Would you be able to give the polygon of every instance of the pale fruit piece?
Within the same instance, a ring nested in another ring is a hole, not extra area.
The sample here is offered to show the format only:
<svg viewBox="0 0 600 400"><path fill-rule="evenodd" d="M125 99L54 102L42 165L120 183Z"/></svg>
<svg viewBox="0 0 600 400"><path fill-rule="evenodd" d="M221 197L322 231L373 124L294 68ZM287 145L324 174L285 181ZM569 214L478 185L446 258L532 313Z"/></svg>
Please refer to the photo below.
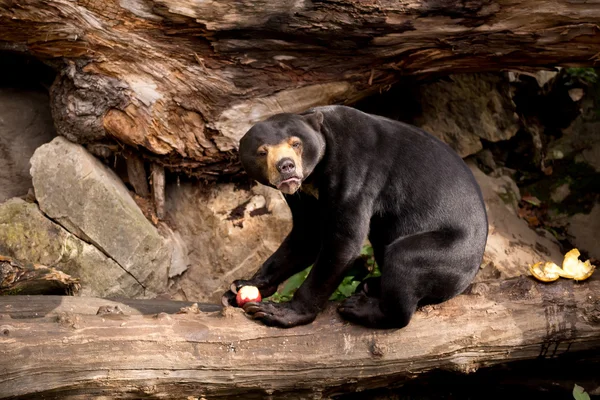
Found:
<svg viewBox="0 0 600 400"><path fill-rule="evenodd" d="M571 278L575 280L580 281L584 280L590 277L594 271L595 266L591 264L590 260L583 262L579 260L580 253L578 249L574 248L565 255L562 266L563 272L562 276Z"/></svg>
<svg viewBox="0 0 600 400"><path fill-rule="evenodd" d="M242 286L238 291L236 297L236 301L239 307L241 307L245 304L249 302L261 302L261 295L257 287L253 286Z"/></svg>
<svg viewBox="0 0 600 400"><path fill-rule="evenodd" d="M530 272L535 278L544 282L551 282L559 279L563 272L559 266L552 262L539 262L530 266Z"/></svg>

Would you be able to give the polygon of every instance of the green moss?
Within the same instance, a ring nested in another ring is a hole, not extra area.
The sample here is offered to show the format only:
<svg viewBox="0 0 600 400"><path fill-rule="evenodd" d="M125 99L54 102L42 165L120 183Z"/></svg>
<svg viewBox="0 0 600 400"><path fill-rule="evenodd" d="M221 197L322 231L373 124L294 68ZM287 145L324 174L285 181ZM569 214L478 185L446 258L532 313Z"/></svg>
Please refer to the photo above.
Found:
<svg viewBox="0 0 600 400"><path fill-rule="evenodd" d="M24 202L11 200L4 203L0 208L0 223L8 221L13 221L19 219L24 210L23 206Z"/></svg>
<svg viewBox="0 0 600 400"><path fill-rule="evenodd" d="M62 242L64 238L59 229L50 221L45 218L38 209L36 205L18 200L10 200L0 206L0 251L5 255L42 263L52 262L62 250Z"/></svg>
<svg viewBox="0 0 600 400"><path fill-rule="evenodd" d="M515 207L517 206L519 201L517 196L512 190L506 189L507 190L503 193L498 193L498 195L503 202L504 203L511 206Z"/></svg>

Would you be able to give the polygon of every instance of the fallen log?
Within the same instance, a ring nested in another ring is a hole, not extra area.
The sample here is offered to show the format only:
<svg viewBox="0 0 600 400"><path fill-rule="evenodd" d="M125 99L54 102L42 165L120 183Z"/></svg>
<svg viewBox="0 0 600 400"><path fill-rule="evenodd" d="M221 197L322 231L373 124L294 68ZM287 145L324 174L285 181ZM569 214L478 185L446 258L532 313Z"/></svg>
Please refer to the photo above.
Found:
<svg viewBox="0 0 600 400"><path fill-rule="evenodd" d="M297 112L316 105L353 102L372 93L385 90L404 76L452 73L525 67L546 68L558 65L595 66L600 54L600 1L546 0L455 0L361 1L355 0L306 2L290 0L271 2L243 0L201 1L161 0L112 1L88 0L22 1L0 0L0 50L20 51L44 60L58 68L58 76L51 89L52 110L58 134L80 143L101 143L114 140L141 150L146 157L168 168L211 179L241 171L235 152L238 140L252 123L279 112Z"/></svg>
<svg viewBox="0 0 600 400"><path fill-rule="evenodd" d="M428 306L418 311L407 328L399 330L372 330L341 322L331 306L311 324L286 330L265 327L245 318L241 310L229 308L219 311L213 306L187 307L185 313L173 314L182 304L174 302L130 301L122 302L91 298L0 296L0 397L84 398L101 395L113 398L149 397L158 398L226 398L233 395L242 398L318 398L401 383L430 370L474 371L479 368L521 360L585 353L600 346L600 281L595 277L582 283L566 280L544 284L522 277L504 281L474 284L468 292L442 305Z"/></svg>
<svg viewBox="0 0 600 400"><path fill-rule="evenodd" d="M0 296L13 294L26 295L43 295L47 294L62 295L72 295L78 293L80 289L79 280L61 271L54 268L42 265L23 262L12 258L0 255Z"/></svg>

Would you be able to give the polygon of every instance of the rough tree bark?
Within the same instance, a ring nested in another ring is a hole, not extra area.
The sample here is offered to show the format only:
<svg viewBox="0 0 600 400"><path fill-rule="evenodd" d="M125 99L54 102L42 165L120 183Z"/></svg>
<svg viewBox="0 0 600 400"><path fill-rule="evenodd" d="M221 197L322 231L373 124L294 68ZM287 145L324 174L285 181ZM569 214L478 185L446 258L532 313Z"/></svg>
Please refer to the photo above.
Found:
<svg viewBox="0 0 600 400"><path fill-rule="evenodd" d="M24 263L13 258L0 255L0 296L13 294L26 295L42 295L46 294L67 295L72 295L78 293L80 289L79 280L72 277L54 268L37 264Z"/></svg>
<svg viewBox="0 0 600 400"><path fill-rule="evenodd" d="M595 65L600 49L600 0L503 0L309 1L287 0L278 1L110 0L0 0L0 49L26 52L54 64L60 73L52 88L52 109L58 133L80 143L114 141L139 148L149 157L170 169L181 170L206 178L239 172L235 149L239 138L252 123L278 112L297 112L316 105L353 102L369 94L384 90L404 75L460 72L528 66Z"/></svg>
<svg viewBox="0 0 600 400"><path fill-rule="evenodd" d="M593 278L581 284L566 280L545 285L523 277L501 282L475 284L470 292L441 305L426 307L418 312L407 328L399 330L372 330L340 322L331 308L310 325L284 330L262 326L246 319L240 310L217 311L216 306L202 306L198 314L189 306L187 314L173 314L182 303L130 300L119 302L92 298L0 296L0 397L87 398L96 394L116 398L146 397L159 398L224 398L235 395L245 398L318 398L399 383L433 369L447 369L468 372L484 366L542 357L558 357L565 352L588 355L600 345L600 281Z"/></svg>

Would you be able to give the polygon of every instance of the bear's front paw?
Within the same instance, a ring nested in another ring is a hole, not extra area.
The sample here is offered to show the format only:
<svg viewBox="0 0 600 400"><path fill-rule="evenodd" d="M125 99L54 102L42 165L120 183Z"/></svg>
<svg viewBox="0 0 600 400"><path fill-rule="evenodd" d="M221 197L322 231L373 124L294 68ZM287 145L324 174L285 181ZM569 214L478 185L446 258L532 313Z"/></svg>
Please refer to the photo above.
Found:
<svg viewBox="0 0 600 400"><path fill-rule="evenodd" d="M266 325L287 328L310 323L316 318L317 314L315 313L300 312L295 310L290 303L279 303L263 302L259 303L251 302L245 304L243 308L248 315L254 319L259 320Z"/></svg>
<svg viewBox="0 0 600 400"><path fill-rule="evenodd" d="M224 307L230 306L235 307L237 307L236 293L230 290L228 290L223 294L221 298L221 302Z"/></svg>

